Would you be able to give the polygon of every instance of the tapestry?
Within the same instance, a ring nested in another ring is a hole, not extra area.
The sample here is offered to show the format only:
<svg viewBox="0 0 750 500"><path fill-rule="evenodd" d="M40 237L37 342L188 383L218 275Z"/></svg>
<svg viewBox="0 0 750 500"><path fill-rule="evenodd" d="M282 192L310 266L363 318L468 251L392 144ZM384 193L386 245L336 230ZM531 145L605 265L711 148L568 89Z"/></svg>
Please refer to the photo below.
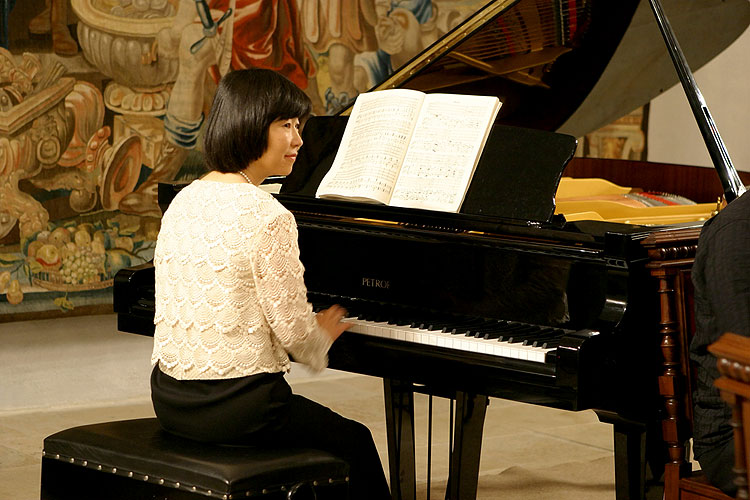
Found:
<svg viewBox="0 0 750 500"><path fill-rule="evenodd" d="M119 270L151 261L161 216L156 187L162 181L191 180L204 173L200 149L201 129L220 77L231 70L254 67L273 69L285 75L309 95L317 115L332 115L349 106L358 93L369 90L485 5L487 0L123 0L0 0L0 322L36 318L112 312L112 285ZM640 150L638 125L630 120L623 140L622 126L586 138L581 144L629 157ZM533 12L520 9L514 19L519 27L536 21ZM552 4L559 0L535 0Z"/></svg>
<svg viewBox="0 0 750 500"><path fill-rule="evenodd" d="M219 78L233 69L259 67L280 71L311 96L316 114L335 114L365 91L477 10L485 0L26 0L0 0L0 322L66 315L111 312L113 280L119 270L151 260L162 214L157 202L157 185L162 181L196 178L203 173L199 136Z"/></svg>

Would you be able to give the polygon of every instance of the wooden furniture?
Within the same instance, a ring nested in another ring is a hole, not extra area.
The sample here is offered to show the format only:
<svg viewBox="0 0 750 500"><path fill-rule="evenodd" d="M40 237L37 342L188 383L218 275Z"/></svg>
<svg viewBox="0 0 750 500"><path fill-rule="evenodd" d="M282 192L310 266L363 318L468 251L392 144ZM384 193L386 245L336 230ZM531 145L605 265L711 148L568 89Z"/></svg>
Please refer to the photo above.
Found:
<svg viewBox="0 0 750 500"><path fill-rule="evenodd" d="M661 364L657 378L659 394L663 402L663 416L660 429L665 449L651 453L652 470L662 450L664 458L664 500L729 499L726 495L709 484L700 472L693 473L689 458L689 441L692 436L692 404L693 375L690 364L688 349L695 327L693 313L694 309L691 271L697 248L701 227L694 226L674 231L653 231L641 243L648 255L647 267L653 280L652 290L656 292L657 323L653 326L661 356ZM636 186L646 191L661 191L680 194L698 202L708 203L715 200L720 192L720 184L713 169L706 168L634 161L574 158L566 169L565 174L572 177L600 177L620 185ZM741 171L740 176L744 183L750 182L750 174Z"/></svg>
<svg viewBox="0 0 750 500"><path fill-rule="evenodd" d="M717 488L709 484L706 476L699 472L697 472L680 479L679 484L679 496L680 500L731 500L732 498Z"/></svg>
<svg viewBox="0 0 750 500"><path fill-rule="evenodd" d="M688 347L694 331L694 319L693 290L690 273L698 243L699 229L691 228L675 233L652 233L642 243L648 250L650 260L648 267L657 284L659 299L659 333L662 358L662 371L658 378L659 393L663 399L664 415L662 422L662 435L666 449L667 459L664 470L664 500L697 500L702 499L727 500L731 498L708 483L704 475L699 471L693 472L688 457L689 452L688 443L692 435L692 393L694 380L689 359Z"/></svg>
<svg viewBox="0 0 750 500"><path fill-rule="evenodd" d="M736 499L748 499L748 472L747 467L750 444L749 436L743 431L750 423L750 338L732 333L725 333L718 341L709 346L709 351L716 356L719 370L721 377L714 383L720 390L722 397L732 408L732 425L734 429L735 455L734 471L736 475L735 482L738 488Z"/></svg>
<svg viewBox="0 0 750 500"><path fill-rule="evenodd" d="M664 415L661 429L667 455L664 473L664 490L665 500L679 500L679 479L691 475L691 465L687 460L688 453L687 444L692 434L692 380L689 367L688 346L694 330L693 307L693 291L690 273L695 255L700 229L690 228L674 234L651 233L642 244L647 248L650 261L648 267L655 280L655 287L658 292L659 308L658 334L662 359L661 372L658 377L658 390L663 400Z"/></svg>
<svg viewBox="0 0 750 500"><path fill-rule="evenodd" d="M283 499L298 500L311 498L335 500L348 500L348 463L323 451L307 449L272 449L241 446L224 446L201 443L173 436L163 431L154 417L86 425L67 429L47 437L44 441L40 500L81 500L155 498L166 500L260 498L266 500Z"/></svg>

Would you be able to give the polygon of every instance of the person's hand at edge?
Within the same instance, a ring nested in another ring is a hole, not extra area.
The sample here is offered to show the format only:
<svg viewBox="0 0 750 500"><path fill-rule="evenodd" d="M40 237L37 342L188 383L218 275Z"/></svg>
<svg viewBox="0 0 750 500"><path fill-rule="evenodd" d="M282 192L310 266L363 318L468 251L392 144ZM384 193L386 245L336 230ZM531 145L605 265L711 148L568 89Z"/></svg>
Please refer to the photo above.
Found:
<svg viewBox="0 0 750 500"><path fill-rule="evenodd" d="M321 311L316 314L316 319L323 330L330 336L332 340L336 340L343 332L352 326L352 323L342 322L343 318L345 318L347 313L345 309L338 305L334 305L329 308Z"/></svg>

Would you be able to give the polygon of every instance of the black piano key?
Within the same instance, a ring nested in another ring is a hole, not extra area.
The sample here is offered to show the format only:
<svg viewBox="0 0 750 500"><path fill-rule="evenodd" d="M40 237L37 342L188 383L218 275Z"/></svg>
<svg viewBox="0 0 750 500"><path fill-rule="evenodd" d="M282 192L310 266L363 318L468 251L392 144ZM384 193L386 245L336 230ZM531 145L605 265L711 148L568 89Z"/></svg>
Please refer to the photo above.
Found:
<svg viewBox="0 0 750 500"><path fill-rule="evenodd" d="M533 347L537 347L545 349L554 349L558 347L559 347L559 342L550 340L551 341L540 341L539 343L535 342L533 346Z"/></svg>
<svg viewBox="0 0 750 500"><path fill-rule="evenodd" d="M563 330L557 329L549 329L549 331L535 340L532 345L535 347L550 348L555 348L559 346L560 340L565 333Z"/></svg>
<svg viewBox="0 0 750 500"><path fill-rule="evenodd" d="M521 340L515 340L518 341L532 337L537 332L539 328L532 325L525 325L516 323L499 328L497 331L489 333L488 337L506 342L511 341L515 338Z"/></svg>
<svg viewBox="0 0 750 500"><path fill-rule="evenodd" d="M479 327L486 324L487 321L481 318L465 318L463 319L457 319L450 324L445 326L443 331L447 333L462 335Z"/></svg>
<svg viewBox="0 0 750 500"><path fill-rule="evenodd" d="M377 323L387 322L387 317L381 312L370 312L364 314L362 319L366 321Z"/></svg>
<svg viewBox="0 0 750 500"><path fill-rule="evenodd" d="M432 331L440 331L448 333L447 330L453 328L455 324L455 318L443 316L436 316L438 317L431 318L427 321L428 325L427 328Z"/></svg>
<svg viewBox="0 0 750 500"><path fill-rule="evenodd" d="M489 320L483 319L472 323L471 325L466 325L465 331L465 335L480 338L484 337L484 333L492 329L497 324L497 320Z"/></svg>
<svg viewBox="0 0 750 500"><path fill-rule="evenodd" d="M513 335L509 337L506 341L512 344L523 343L523 345L527 345L532 342L537 341L541 341L545 339L541 337L534 334L519 334L517 335Z"/></svg>
<svg viewBox="0 0 750 500"><path fill-rule="evenodd" d="M556 348L559 344L559 339L565 334L564 330L543 326L532 325L514 322L509 322L499 321L494 324L486 325L474 334L474 336L488 340L494 340L502 342L515 343L543 348Z"/></svg>
<svg viewBox="0 0 750 500"><path fill-rule="evenodd" d="M535 329L517 327L515 326L511 328L505 328L499 329L490 336L497 339L501 341L508 341L508 339L517 336L524 336L535 333Z"/></svg>
<svg viewBox="0 0 750 500"><path fill-rule="evenodd" d="M503 336L503 332L498 330L499 331L487 331L483 332L482 338L486 340L494 340L499 339Z"/></svg>
<svg viewBox="0 0 750 500"><path fill-rule="evenodd" d="M535 336L535 340L541 341L545 341L558 340L565 333L561 330L549 329L547 331L543 331L537 336Z"/></svg>
<svg viewBox="0 0 750 500"><path fill-rule="evenodd" d="M427 329L430 331L438 332L442 332L445 326L444 322L430 321L427 325Z"/></svg>
<svg viewBox="0 0 750 500"><path fill-rule="evenodd" d="M421 320L413 315L401 315L396 317L391 317L389 323L399 326L403 326L407 327L414 328L418 327L418 324Z"/></svg>
<svg viewBox="0 0 750 500"><path fill-rule="evenodd" d="M562 331L549 327L534 327L529 333L520 330L508 336L501 336L498 340L512 343L516 343L520 342L524 345L540 346L546 341L558 339Z"/></svg>

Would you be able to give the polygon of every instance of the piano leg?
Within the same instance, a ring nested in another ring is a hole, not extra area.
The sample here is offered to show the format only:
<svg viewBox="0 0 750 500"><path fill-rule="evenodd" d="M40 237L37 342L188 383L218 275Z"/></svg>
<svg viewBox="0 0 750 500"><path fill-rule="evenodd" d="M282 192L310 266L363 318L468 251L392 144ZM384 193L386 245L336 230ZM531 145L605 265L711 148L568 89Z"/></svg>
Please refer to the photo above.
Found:
<svg viewBox="0 0 750 500"><path fill-rule="evenodd" d="M646 462L646 442L647 428L644 423L628 420L612 413L596 410L595 411L601 422L613 424L614 442L615 478L616 500L645 499Z"/></svg>
<svg viewBox="0 0 750 500"><path fill-rule="evenodd" d="M386 408L386 423L391 493L393 500L416 500L415 451L414 424L414 388L411 383L385 378L384 383L384 396Z"/></svg>
<svg viewBox="0 0 750 500"><path fill-rule="evenodd" d="M391 493L394 500L414 500L416 496L414 409L414 394L415 390L429 394L433 393L427 388L421 386L417 389L412 383L389 379L384 379L384 389ZM446 499L453 500L476 499L483 429L489 397L456 391L455 395L439 394L456 400L455 416Z"/></svg>
<svg viewBox="0 0 750 500"><path fill-rule="evenodd" d="M448 483L448 494L446 498L453 500L476 499L484 421L489 400L487 396L456 392L456 411L453 446L451 454L450 475Z"/></svg>

